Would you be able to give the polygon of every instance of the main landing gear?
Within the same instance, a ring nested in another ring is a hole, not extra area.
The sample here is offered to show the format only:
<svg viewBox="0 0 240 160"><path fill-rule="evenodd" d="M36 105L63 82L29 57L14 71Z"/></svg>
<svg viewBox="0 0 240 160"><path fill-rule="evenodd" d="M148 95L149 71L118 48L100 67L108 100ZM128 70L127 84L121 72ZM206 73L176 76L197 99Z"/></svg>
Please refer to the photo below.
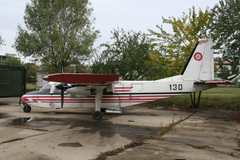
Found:
<svg viewBox="0 0 240 160"><path fill-rule="evenodd" d="M95 94L95 110L93 114L93 119L96 120L101 120L103 115L102 111L101 113L101 108L102 96L103 92L101 89L99 92L98 90Z"/></svg>
<svg viewBox="0 0 240 160"><path fill-rule="evenodd" d="M106 111L106 108L101 108L100 111L94 111L93 115L93 119L96 120L101 120L103 116L103 115Z"/></svg>
<svg viewBox="0 0 240 160"><path fill-rule="evenodd" d="M93 119L96 120L101 120L103 115L103 113L99 111L94 111L93 115Z"/></svg>

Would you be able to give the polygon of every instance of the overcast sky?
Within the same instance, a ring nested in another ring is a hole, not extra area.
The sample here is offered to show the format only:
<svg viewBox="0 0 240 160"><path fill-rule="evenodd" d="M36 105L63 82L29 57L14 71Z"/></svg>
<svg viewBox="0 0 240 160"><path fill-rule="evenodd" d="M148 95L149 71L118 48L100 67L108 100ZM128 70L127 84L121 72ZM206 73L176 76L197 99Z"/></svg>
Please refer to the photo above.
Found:
<svg viewBox="0 0 240 160"><path fill-rule="evenodd" d="M128 30L140 31L144 33L148 33L148 29L157 30L155 25L162 25L162 17L167 18L172 16L177 18L182 16L183 12L188 13L188 9L194 6L197 10L200 8L204 11L207 6L211 8L216 4L218 4L219 0L90 0L92 4L91 6L94 10L92 16L96 18L95 24L93 24L96 28L100 30L100 37L97 41L95 45L97 46L102 43L105 43L110 40L111 35L110 31L118 27L123 29ZM17 25L19 24L24 27L25 26L23 18L25 8L26 4L31 2L31 0L0 0L0 33L1 37L5 40L5 46L0 46L0 54L3 55L6 53L13 53L17 54L16 50L11 47L17 34ZM171 31L171 27L167 25L163 25L164 29L169 32Z"/></svg>

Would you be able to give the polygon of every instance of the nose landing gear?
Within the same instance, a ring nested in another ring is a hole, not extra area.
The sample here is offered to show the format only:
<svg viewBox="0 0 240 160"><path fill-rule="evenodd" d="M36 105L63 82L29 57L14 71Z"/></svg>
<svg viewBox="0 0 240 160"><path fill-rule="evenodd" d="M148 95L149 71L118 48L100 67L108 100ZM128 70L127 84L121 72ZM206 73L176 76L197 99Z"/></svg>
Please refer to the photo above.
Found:
<svg viewBox="0 0 240 160"><path fill-rule="evenodd" d="M31 111L31 107L29 105L25 104L24 105L23 110L25 113L29 113Z"/></svg>

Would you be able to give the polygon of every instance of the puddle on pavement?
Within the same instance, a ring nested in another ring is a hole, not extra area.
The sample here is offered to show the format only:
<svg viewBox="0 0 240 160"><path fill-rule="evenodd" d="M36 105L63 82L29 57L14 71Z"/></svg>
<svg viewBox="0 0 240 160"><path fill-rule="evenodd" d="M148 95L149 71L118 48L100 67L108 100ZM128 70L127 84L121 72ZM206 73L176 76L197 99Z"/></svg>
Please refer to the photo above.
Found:
<svg viewBox="0 0 240 160"><path fill-rule="evenodd" d="M19 118L12 120L12 122L8 125L21 126L27 123L31 118Z"/></svg>
<svg viewBox="0 0 240 160"><path fill-rule="evenodd" d="M158 131L159 128L157 127L153 127L139 126L131 125L115 124L111 123L113 122L105 121L87 122L84 123L83 121L75 121L70 128L84 127L83 128L83 129L77 131L78 133L91 134L99 133L101 137L112 137L116 134L120 134L122 136L132 140L137 140L141 138L142 138L143 135L154 134Z"/></svg>
<svg viewBox="0 0 240 160"><path fill-rule="evenodd" d="M51 125L60 125L70 123L71 121L67 119L61 120L62 119L52 118L41 118L29 117L25 117L23 118L19 118L12 120L12 122L8 124L14 126L22 126L37 127L41 127L39 128Z"/></svg>
<svg viewBox="0 0 240 160"><path fill-rule="evenodd" d="M3 118L8 118L8 116L6 114L2 113L0 113L0 119Z"/></svg>
<svg viewBox="0 0 240 160"><path fill-rule="evenodd" d="M190 144L195 143L199 143L199 141L194 139L183 138L173 137L170 137L166 138L166 140L172 142L176 142Z"/></svg>
<svg viewBox="0 0 240 160"><path fill-rule="evenodd" d="M58 144L58 146L65 147L83 147L83 145L78 142L73 142L69 143L62 143Z"/></svg>
<svg viewBox="0 0 240 160"><path fill-rule="evenodd" d="M88 134L100 134L101 137L112 137L116 134L120 134L122 136L132 140L136 140L140 139L144 135L151 134L155 134L159 129L159 127L158 127L136 126L132 125L112 124L114 123L107 121L92 121L75 119L65 118L43 118L37 117L39 118L29 117L23 117L25 118L20 118L14 119L8 124L11 126L17 126L30 128L39 129L47 129L52 126L57 126L61 127L63 125L68 125L70 129L74 129L73 133L74 132ZM78 127L82 129L77 129ZM63 144L66 145L68 144Z"/></svg>

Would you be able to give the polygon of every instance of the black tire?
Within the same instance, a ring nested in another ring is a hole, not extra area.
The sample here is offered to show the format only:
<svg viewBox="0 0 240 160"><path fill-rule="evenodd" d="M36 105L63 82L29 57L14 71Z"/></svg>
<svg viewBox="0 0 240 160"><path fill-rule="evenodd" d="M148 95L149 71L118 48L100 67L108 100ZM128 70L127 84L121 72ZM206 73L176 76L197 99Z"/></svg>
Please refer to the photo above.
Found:
<svg viewBox="0 0 240 160"><path fill-rule="evenodd" d="M29 113L31 111L31 107L30 106L25 104L23 108L23 110L25 113Z"/></svg>
<svg viewBox="0 0 240 160"><path fill-rule="evenodd" d="M93 119L96 120L101 120L103 115L102 114L100 111L95 111L93 114Z"/></svg>

